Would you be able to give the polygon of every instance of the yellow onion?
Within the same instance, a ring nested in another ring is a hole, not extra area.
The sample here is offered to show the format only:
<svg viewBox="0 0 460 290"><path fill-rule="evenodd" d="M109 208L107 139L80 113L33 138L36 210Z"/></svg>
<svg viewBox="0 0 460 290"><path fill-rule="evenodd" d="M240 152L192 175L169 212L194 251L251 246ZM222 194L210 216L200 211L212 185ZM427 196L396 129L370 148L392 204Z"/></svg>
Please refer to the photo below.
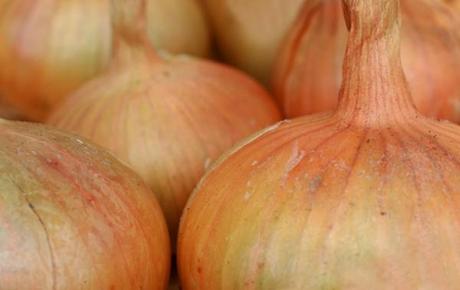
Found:
<svg viewBox="0 0 460 290"><path fill-rule="evenodd" d="M256 135L221 158L199 184L188 202L181 221L178 243L178 265L183 289L293 289L315 290L326 289L357 290L420 289L457 289L460 281L460 129L454 124L428 119L415 111L404 75L399 54L400 36L399 0L344 0L350 26L339 106L336 112L303 117L281 123Z"/></svg>
<svg viewBox="0 0 460 290"><path fill-rule="evenodd" d="M202 0L206 5L212 27L220 50L227 61L232 64L244 70L263 82L267 82L271 74L272 64L279 46L289 27L295 19L300 7L304 0L253 0L249 1L245 0Z"/></svg>
<svg viewBox="0 0 460 290"><path fill-rule="evenodd" d="M111 35L110 2L106 0L68 0L64 1L50 0L37 1L33 0L0 0L0 86L5 96L31 119L39 120L44 118L51 108L57 102L65 95L93 76L108 64L111 51Z"/></svg>
<svg viewBox="0 0 460 290"><path fill-rule="evenodd" d="M24 118L13 106L9 104L9 103L1 94L0 97L0 118L11 120L23 120Z"/></svg>
<svg viewBox="0 0 460 290"><path fill-rule="evenodd" d="M68 0L64 1L50 0L0 0L0 89L7 98L31 119L43 120L54 106L65 96L108 66L112 52L112 4L120 0ZM201 7L192 0L173 1L169 0L146 0L138 1L133 0L123 8L128 10L138 2L146 7L143 16L146 20L149 39L157 47L175 52L191 53L205 56L209 50L209 36Z"/></svg>
<svg viewBox="0 0 460 290"><path fill-rule="evenodd" d="M119 27L123 26L125 30L135 31L141 29L143 33L147 33L147 39L158 49L165 50L174 54L185 53L200 56L207 56L210 52L210 34L207 26L205 14L201 3L197 0L112 0L115 26Z"/></svg>
<svg viewBox="0 0 460 290"><path fill-rule="evenodd" d="M147 32L150 40L158 49L162 49L174 53L186 53L199 56L208 56L210 53L210 33L207 24L204 11L200 3L196 0L148 0L146 9L147 17Z"/></svg>
<svg viewBox="0 0 460 290"><path fill-rule="evenodd" d="M90 144L86 140L40 125L0 120L0 285L0 289L29 289L33 290L50 289L73 289L90 290L113 289L166 289L169 272L170 258L170 247L166 224L158 204L150 190L136 174L100 148Z"/></svg>
<svg viewBox="0 0 460 290"><path fill-rule="evenodd" d="M109 71L84 86L59 106L49 119L48 123L84 136L109 149L117 156L131 165L145 180L157 196L166 216L171 235L174 239L182 209L189 195L211 161L241 138L275 122L281 118L272 99L263 88L243 74L219 64L186 56L158 55L147 46L137 44L129 46L121 39L118 57Z"/></svg>
<svg viewBox="0 0 460 290"><path fill-rule="evenodd" d="M300 15L281 51L274 74L273 88L284 109L285 115L293 117L334 109L337 104L337 95L341 80L340 68L342 64L347 33L341 9L341 0L312 0L306 2ZM442 1L428 0L413 1L409 0L401 0L402 18L402 42L401 46L402 62L416 106L421 113L430 117L446 119L460 123L460 45L459 14L449 9Z"/></svg>
<svg viewBox="0 0 460 290"><path fill-rule="evenodd" d="M458 10L456 11L460 11L460 1L458 0L446 0L446 4L447 3L452 7L456 9Z"/></svg>

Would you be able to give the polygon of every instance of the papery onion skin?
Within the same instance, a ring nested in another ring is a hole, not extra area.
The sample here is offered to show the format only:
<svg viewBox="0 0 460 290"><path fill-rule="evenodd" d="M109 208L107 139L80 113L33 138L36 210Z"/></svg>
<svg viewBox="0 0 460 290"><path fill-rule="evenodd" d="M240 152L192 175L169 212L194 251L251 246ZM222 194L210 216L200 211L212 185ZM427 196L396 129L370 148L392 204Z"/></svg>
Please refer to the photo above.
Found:
<svg viewBox="0 0 460 290"><path fill-rule="evenodd" d="M109 149L117 156L132 166L145 180L157 196L167 220L172 239L174 242L180 215L189 195L209 164L224 151L242 138L281 119L280 114L273 100L261 86L236 70L214 63L185 56L179 57L164 55L162 59L152 55L143 57L141 53L123 65L116 65L108 73L89 83L63 103L51 116L48 123L63 129L78 133Z"/></svg>
<svg viewBox="0 0 460 290"><path fill-rule="evenodd" d="M170 261L169 241L166 224L160 208L152 193L139 177L105 151L80 138L40 125L0 120L0 165L2 173L0 177L0 284L2 289L76 289L89 290L112 289L165 289L168 281Z"/></svg>
<svg viewBox="0 0 460 290"><path fill-rule="evenodd" d="M147 0L147 33L151 42L157 49L161 49L173 53L185 53L200 56L209 56L211 47L211 37L203 7L197 0Z"/></svg>
<svg viewBox="0 0 460 290"><path fill-rule="evenodd" d="M332 110L336 107L341 80L341 69L347 33L341 9L341 0L312 0L305 3L303 10L282 48L274 70L273 83L274 93L282 105L286 116L293 117ZM424 0L419 1L403 0L401 4L402 14L402 63L418 110L426 116L460 122L460 91L459 87L460 79L460 31L457 27L460 20L459 14L451 12L442 1Z"/></svg>
<svg viewBox="0 0 460 290"><path fill-rule="evenodd" d="M15 108L7 101L5 99L1 94L0 97L0 118L10 120L24 120L25 118L20 114L16 108Z"/></svg>
<svg viewBox="0 0 460 290"><path fill-rule="evenodd" d="M75 90L85 82L94 77L108 66L112 53L113 22L112 7L113 3L121 1L97 0L68 0L64 1L50 0L45 1L25 0L0 0L0 38L3 42L0 46L0 92L29 119L41 121L45 119L53 108L66 96ZM194 0L142 0L145 10L145 20L150 41L158 48L178 53L187 53L205 56L209 54L210 46L209 34L203 10ZM128 5L136 7L137 1L129 1L124 8L129 9Z"/></svg>
<svg viewBox="0 0 460 290"><path fill-rule="evenodd" d="M460 1L456 0L445 0L446 3L450 6L456 9L458 10L456 11L460 11Z"/></svg>
<svg viewBox="0 0 460 290"><path fill-rule="evenodd" d="M189 200L181 220L178 244L178 265L183 289L297 289L310 290L331 289L354 290L457 289L460 284L460 133L458 126L425 118L414 110L399 58L399 40L397 16L398 0L344 0L350 13L351 29L347 50L340 104L337 112L309 116L281 123L255 136L220 159L201 181Z"/></svg>
<svg viewBox="0 0 460 290"><path fill-rule="evenodd" d="M303 0L253 0L249 1L243 0L203 0L204 4L206 5L212 27L220 50L227 61L232 64L249 73L260 81L268 83L271 75L272 65L278 50L279 46L290 26L294 21L299 10Z"/></svg>
<svg viewBox="0 0 460 290"><path fill-rule="evenodd" d="M42 120L56 103L64 96L103 69L108 63L111 52L111 35L110 2L106 0L92 0L88 1L74 0L65 1L3 0L0 3L0 37L2 41L0 48L0 87L6 97L30 118L36 120Z"/></svg>
<svg viewBox="0 0 460 290"><path fill-rule="evenodd" d="M210 34L205 13L202 4L195 0L112 0L112 11L115 30L120 30L120 26L124 32L128 31L132 34L140 32L147 35L150 43L158 50L164 50L174 54L191 54L197 56L209 56L211 47L210 40Z"/></svg>

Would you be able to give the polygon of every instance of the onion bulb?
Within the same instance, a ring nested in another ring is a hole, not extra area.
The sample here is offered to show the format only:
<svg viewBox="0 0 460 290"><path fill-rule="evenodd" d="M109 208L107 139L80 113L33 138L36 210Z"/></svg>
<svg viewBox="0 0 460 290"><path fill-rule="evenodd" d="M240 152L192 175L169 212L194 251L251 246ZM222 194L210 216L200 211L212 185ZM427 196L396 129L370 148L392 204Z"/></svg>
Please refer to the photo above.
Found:
<svg viewBox="0 0 460 290"><path fill-rule="evenodd" d="M90 290L113 289L166 289L170 262L170 247L166 224L154 195L136 174L103 150L77 137L36 124L0 120L0 214L0 289L74 289Z"/></svg>
<svg viewBox="0 0 460 290"><path fill-rule="evenodd" d="M109 63L112 53L113 25L112 4L121 0L68 0L64 1L50 0L0 0L0 91L31 120L43 120L62 98L105 69ZM201 6L193 0L146 0L132 1L123 8L128 10L138 2L145 6L144 16L150 41L157 47L179 53L190 53L205 56L209 50L209 36Z"/></svg>
<svg viewBox="0 0 460 290"><path fill-rule="evenodd" d="M38 120L43 119L55 103L68 93L103 69L109 62L111 50L111 31L110 4L108 0L92 0L88 1L74 0L59 1L55 0L40 1L32 0L0 0L0 37L1 41L0 50L0 87L7 98L31 119Z"/></svg>
<svg viewBox="0 0 460 290"><path fill-rule="evenodd" d="M9 103L1 94L0 97L0 118L11 120L21 120L25 118L11 105Z"/></svg>
<svg viewBox="0 0 460 290"><path fill-rule="evenodd" d="M460 11L460 1L458 0L446 0L446 4L447 3L452 7L458 10L457 11L457 12Z"/></svg>
<svg viewBox="0 0 460 290"><path fill-rule="evenodd" d="M460 138L460 128L446 121L440 122L427 118L416 112L402 68L399 50L400 41L399 0L344 0L350 31L347 44L339 106L336 112L308 116L281 123L256 135L221 158L201 181L188 202L181 221L178 243L178 265L183 289L310 289L374 290L401 289L457 289L460 284Z"/></svg>
<svg viewBox="0 0 460 290"><path fill-rule="evenodd" d="M186 56L158 55L149 47L135 42L127 43L121 39L117 58L107 72L84 86L60 105L48 120L49 124L80 134L111 150L115 155L129 164L141 175L156 194L166 216L172 238L174 241L180 216L187 198L211 161L241 138L279 120L280 116L272 98L254 81L234 70L219 64Z"/></svg>
<svg viewBox="0 0 460 290"><path fill-rule="evenodd" d="M198 56L209 56L211 47L210 34L206 20L205 14L201 4L196 0L147 0L147 32L150 40L158 49L162 49L172 53L186 53Z"/></svg>
<svg viewBox="0 0 460 290"><path fill-rule="evenodd" d="M347 34L347 30L341 9L341 0L313 0L306 1L302 12L284 44L274 71L273 86L275 94L280 101L287 116L293 117L330 110L337 106L337 96L341 81L341 70ZM426 0L415 1L409 0L401 0L402 20L402 34L401 55L403 65L416 106L420 112L426 116L460 122L460 31L458 27L459 15L445 5L442 1Z"/></svg>
<svg viewBox="0 0 460 290"><path fill-rule="evenodd" d="M270 77L273 61L277 52L278 48L288 29L293 22L304 0L253 0L249 1L245 0L202 0L206 5L212 27L220 50L227 61L249 73L261 81L267 83Z"/></svg>

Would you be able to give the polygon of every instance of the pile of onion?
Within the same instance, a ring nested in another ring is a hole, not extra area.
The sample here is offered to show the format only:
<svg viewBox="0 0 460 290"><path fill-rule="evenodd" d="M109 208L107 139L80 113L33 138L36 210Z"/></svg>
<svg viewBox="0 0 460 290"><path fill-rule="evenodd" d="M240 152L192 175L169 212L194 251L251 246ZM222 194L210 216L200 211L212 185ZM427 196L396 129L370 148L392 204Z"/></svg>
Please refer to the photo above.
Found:
<svg viewBox="0 0 460 290"><path fill-rule="evenodd" d="M402 68L399 50L400 42L399 0L344 0L350 30L348 38L339 107L336 112L304 117L282 123L262 132L238 147L217 162L200 183L187 204L181 223L178 244L178 260L183 289L308 289L312 290L327 289L381 290L394 289L457 289L460 281L460 128L448 122L440 122L424 117L415 110Z"/></svg>
<svg viewBox="0 0 460 290"><path fill-rule="evenodd" d="M219 48L225 59L230 63L240 68L249 73L261 81L268 82L271 74L272 65L281 42L289 28L294 21L304 0L253 0L249 1L245 0L202 0L205 4L207 9L212 27L214 31Z"/></svg>
<svg viewBox="0 0 460 290"><path fill-rule="evenodd" d="M341 70L347 35L347 31L341 8L342 0L312 0L305 2L303 10L281 50L274 74L273 85L274 91L288 117L293 117L335 109L337 103L337 96L341 81ZM460 15L440 0L401 0L402 20L402 41L401 46L402 62L417 109L426 116L460 122L460 32L459 28Z"/></svg>
<svg viewBox="0 0 460 290"><path fill-rule="evenodd" d="M0 5L0 91L30 119L42 120L61 99L108 66L112 50L112 4L110 0L68 0L64 1L52 0L43 1L29 0L1 0ZM142 0L147 20L149 38L157 47L169 49L175 52L185 52L206 55L209 50L209 36L201 6L193 0Z"/></svg>
<svg viewBox="0 0 460 290"><path fill-rule="evenodd" d="M175 56L157 53L143 41L143 34L130 30L128 34L121 32L117 44L117 54L109 70L98 78L88 83L62 103L50 117L48 123L63 129L77 133L90 139L101 145L132 166L145 180L157 196L167 219L172 239L175 240L180 215L187 199L197 182L203 175L207 166L224 151L242 138L280 120L280 114L273 100L263 88L245 75L231 68L215 63L187 56ZM120 31L125 31L122 23Z"/></svg>
<svg viewBox="0 0 460 290"><path fill-rule="evenodd" d="M77 137L40 125L0 120L0 274L0 289L75 289L90 290L113 289L152 289L162 290L166 288L170 263L170 247L166 224L160 208L152 192L135 173L103 150Z"/></svg>

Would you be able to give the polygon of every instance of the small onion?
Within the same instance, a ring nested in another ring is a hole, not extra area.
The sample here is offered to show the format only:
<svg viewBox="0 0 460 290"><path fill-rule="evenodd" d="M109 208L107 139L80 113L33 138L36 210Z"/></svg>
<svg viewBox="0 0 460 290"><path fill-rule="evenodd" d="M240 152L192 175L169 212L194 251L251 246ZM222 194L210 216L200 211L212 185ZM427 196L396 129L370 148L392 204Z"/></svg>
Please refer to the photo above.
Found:
<svg viewBox="0 0 460 290"><path fill-rule="evenodd" d="M198 56L209 56L211 47L210 34L206 20L204 10L201 5L197 0L147 0L147 31L149 39L158 49L162 49L174 53L186 53Z"/></svg>
<svg viewBox="0 0 460 290"><path fill-rule="evenodd" d="M147 39L158 49L165 50L174 54L185 53L200 56L207 56L210 52L210 35L203 7L197 0L112 0L114 22L117 27L123 26L125 30L135 31L141 29L143 33L147 33Z"/></svg>
<svg viewBox="0 0 460 290"><path fill-rule="evenodd" d="M204 177L189 200L181 221L178 243L178 264L183 290L248 289L306 289L310 290L333 289L351 290L426 289L457 290L460 283L460 128L456 125L426 118L416 112L403 71L399 51L400 39L399 0L343 0L350 25L339 106L336 112L304 117L282 123L260 133L222 158Z"/></svg>
<svg viewBox="0 0 460 290"><path fill-rule="evenodd" d="M107 289L156 289L161 290L166 289L170 263L170 245L165 221L155 197L139 177L105 151L74 136L40 125L0 120L0 289L19 290L66 289L96 290Z"/></svg>
<svg viewBox="0 0 460 290"><path fill-rule="evenodd" d="M0 91L29 118L35 120L43 120L54 106L64 97L108 66L112 54L113 22L112 7L118 0L0 0ZM143 16L146 20L149 38L156 47L177 52L207 55L209 51L209 35L201 6L193 0L145 0L139 1L131 0L124 8L128 10L138 2L146 7Z"/></svg>
<svg viewBox="0 0 460 290"><path fill-rule="evenodd" d="M341 81L341 69L345 47L347 31L341 8L342 0L311 0L306 2L282 49L274 71L273 86L275 94L282 104L285 114L289 117L293 117L335 109L337 102L337 96ZM402 18L402 62L416 106L421 113L429 117L446 119L460 123L460 31L459 26L460 14L454 13L440 0L401 0Z"/></svg>
<svg viewBox="0 0 460 290"><path fill-rule="evenodd" d="M253 0L249 1L245 0L202 0L206 5L211 22L218 44L220 50L227 61L249 73L261 81L268 82L271 72L272 64L277 52L278 48L288 29L294 20L304 0Z"/></svg>
<svg viewBox="0 0 460 290"><path fill-rule="evenodd" d="M84 136L109 149L117 156L132 166L145 180L157 196L167 219L172 238L175 240L179 218L187 198L211 161L241 138L275 122L281 118L272 99L260 85L237 71L219 64L186 56L158 55L147 46L139 45L129 46L122 40L119 47L119 54L111 69L95 80L90 82L62 103L51 116L48 123Z"/></svg>

